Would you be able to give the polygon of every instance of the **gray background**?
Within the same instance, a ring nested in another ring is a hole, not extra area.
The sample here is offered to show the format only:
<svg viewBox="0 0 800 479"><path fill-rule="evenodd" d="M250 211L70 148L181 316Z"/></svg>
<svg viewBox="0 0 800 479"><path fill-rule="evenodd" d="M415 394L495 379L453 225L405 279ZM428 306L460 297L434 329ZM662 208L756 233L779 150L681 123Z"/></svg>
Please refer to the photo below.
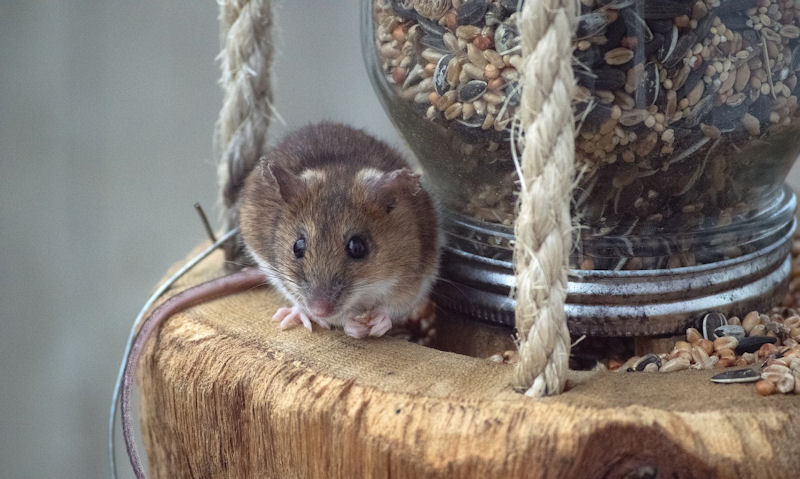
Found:
<svg viewBox="0 0 800 479"><path fill-rule="evenodd" d="M211 137L222 96L216 81L220 72L214 59L219 50L216 3L212 2L34 1L0 2L0 319L0 474L4 478L75 478L106 477L105 424L112 386L130 324L146 297L169 265L183 257L206 236L191 205L198 200L215 219L216 183ZM309 1L278 2L277 61L274 67L277 108L288 126L274 122L271 135L325 117L365 127L380 137L399 143L370 86L361 61L357 1Z"/></svg>
<svg viewBox="0 0 800 479"><path fill-rule="evenodd" d="M219 52L216 3L182 1L55 1L0 1L0 473L3 478L75 478L106 477L105 430L108 401L128 328L143 301L170 264L184 257L205 236L191 205L198 200L213 214L216 185L210 138L221 100L215 56ZM398 146L400 142L374 96L361 63L357 1L278 2L277 62L274 67L277 108L288 126L274 123L271 136L316 119L334 119L363 127ZM795 168L791 183L800 184L800 175Z"/></svg>

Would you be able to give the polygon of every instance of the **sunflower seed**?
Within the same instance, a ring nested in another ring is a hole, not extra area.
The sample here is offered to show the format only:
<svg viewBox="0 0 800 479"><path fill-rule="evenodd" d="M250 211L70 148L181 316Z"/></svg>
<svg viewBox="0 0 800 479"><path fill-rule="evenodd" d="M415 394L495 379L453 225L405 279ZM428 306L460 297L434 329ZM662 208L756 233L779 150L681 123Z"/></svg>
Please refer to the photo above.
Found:
<svg viewBox="0 0 800 479"><path fill-rule="evenodd" d="M646 22L648 26L653 32L666 33L671 33L673 26L673 22L671 18L662 20L656 19L650 19Z"/></svg>
<svg viewBox="0 0 800 479"><path fill-rule="evenodd" d="M501 24L496 28L494 36L495 47L496 51L502 55L512 50L519 45L520 39L518 28L515 24L506 22Z"/></svg>
<svg viewBox="0 0 800 479"><path fill-rule="evenodd" d="M487 82L480 80L471 80L459 88L458 93L459 100L463 102L471 102L479 99L487 89Z"/></svg>
<svg viewBox="0 0 800 479"><path fill-rule="evenodd" d="M442 36L433 35L429 34L425 34L420 41L422 45L431 48L440 52L446 52L449 50L444 43Z"/></svg>
<svg viewBox="0 0 800 479"><path fill-rule="evenodd" d="M697 42L697 37L692 31L679 37L675 46L674 50L667 60L666 58L663 65L667 68L670 69L676 66L685 58L687 53L692 49Z"/></svg>
<svg viewBox="0 0 800 479"><path fill-rule="evenodd" d="M736 106L729 106L726 104L713 109L711 122L723 132L729 132L735 130L739 125L743 116L747 111L747 106L743 104Z"/></svg>
<svg viewBox="0 0 800 479"><path fill-rule="evenodd" d="M673 19L676 17L683 15L689 15L691 12L691 4L687 2L684 3L670 0L661 0L657 1L645 1L643 7L643 16L645 20Z"/></svg>
<svg viewBox="0 0 800 479"><path fill-rule="evenodd" d="M654 354L647 354L638 360L631 368L633 371L640 372L644 371L648 365L653 364L656 366L656 370L661 367L662 363L660 357Z"/></svg>
<svg viewBox="0 0 800 479"><path fill-rule="evenodd" d="M486 0L468 0L457 8L457 21L459 25L475 24L479 22L483 17L488 7L488 4Z"/></svg>
<svg viewBox="0 0 800 479"><path fill-rule="evenodd" d="M734 370L724 372L716 375L711 378L711 382L722 383L740 383L755 382L759 380L761 376L759 372L749 368L744 369Z"/></svg>
<svg viewBox="0 0 800 479"><path fill-rule="evenodd" d="M720 16L723 16L730 13L741 12L753 7L756 5L756 0L729 0L722 2L714 11L714 13Z"/></svg>
<svg viewBox="0 0 800 479"><path fill-rule="evenodd" d="M433 76L433 83L435 91L440 95L442 95L450 89L450 85L447 80L448 65L453 57L452 55L445 55L438 60Z"/></svg>
<svg viewBox="0 0 800 479"><path fill-rule="evenodd" d="M777 338L766 336L749 336L740 340L735 351L736 355L741 355L745 353L753 353L759 350L760 347L764 344L773 344L777 342Z"/></svg>
<svg viewBox="0 0 800 479"><path fill-rule="evenodd" d="M702 328L701 330L704 338L710 340L714 340L716 336L714 334L715 330L721 326L727 325L727 319L724 314L717 312L712 312L705 315L702 322Z"/></svg>
<svg viewBox="0 0 800 479"><path fill-rule="evenodd" d="M715 329L713 333L717 337L731 336L739 340L743 339L746 335L745 331L740 325L736 325L728 324L719 327Z"/></svg>
<svg viewBox="0 0 800 479"><path fill-rule="evenodd" d="M624 71L612 68L599 68L594 71L596 78L591 78L590 88L613 91L619 89L625 85L627 77Z"/></svg>
<svg viewBox="0 0 800 479"><path fill-rule="evenodd" d="M391 2L392 7L392 11L398 16L404 19L409 20L415 20L418 18L418 14L414 10L411 5L411 2L407 1L393 0Z"/></svg>

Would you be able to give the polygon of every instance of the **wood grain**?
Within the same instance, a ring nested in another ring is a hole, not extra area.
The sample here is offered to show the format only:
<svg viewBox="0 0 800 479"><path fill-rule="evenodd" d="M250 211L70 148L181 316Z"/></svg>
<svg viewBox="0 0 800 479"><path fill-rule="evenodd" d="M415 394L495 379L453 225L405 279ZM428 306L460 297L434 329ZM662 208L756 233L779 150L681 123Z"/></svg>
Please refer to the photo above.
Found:
<svg viewBox="0 0 800 479"><path fill-rule="evenodd" d="M423 347L391 338L354 340L337 331L278 330L269 318L282 300L272 289L263 288L201 305L171 318L148 345L139 370L142 428L152 477L400 478L635 477L796 477L800 468L800 398L794 395L759 397L751 385L714 385L707 379L717 371L688 371L666 374L599 374L557 397L532 400L510 390L512 366ZM176 286L174 292L223 273L221 254L216 254Z"/></svg>

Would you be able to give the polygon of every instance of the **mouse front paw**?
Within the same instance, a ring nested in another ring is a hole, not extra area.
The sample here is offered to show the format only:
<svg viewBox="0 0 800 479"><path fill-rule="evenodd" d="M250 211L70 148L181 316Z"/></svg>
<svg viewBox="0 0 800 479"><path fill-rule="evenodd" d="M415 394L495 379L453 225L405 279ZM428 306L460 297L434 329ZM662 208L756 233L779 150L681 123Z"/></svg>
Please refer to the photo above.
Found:
<svg viewBox="0 0 800 479"><path fill-rule="evenodd" d="M279 327L282 329L288 329L302 324L304 326L310 331L312 331L312 321L325 329L330 329L330 325L325 320L308 315L299 307L296 305L291 308L282 307L278 309L272 318L275 321L280 322Z"/></svg>
<svg viewBox="0 0 800 479"><path fill-rule="evenodd" d="M344 330L347 335L354 338L363 338L367 336L380 337L390 330L392 326L392 321L388 314L380 310L376 310L347 319L344 324Z"/></svg>

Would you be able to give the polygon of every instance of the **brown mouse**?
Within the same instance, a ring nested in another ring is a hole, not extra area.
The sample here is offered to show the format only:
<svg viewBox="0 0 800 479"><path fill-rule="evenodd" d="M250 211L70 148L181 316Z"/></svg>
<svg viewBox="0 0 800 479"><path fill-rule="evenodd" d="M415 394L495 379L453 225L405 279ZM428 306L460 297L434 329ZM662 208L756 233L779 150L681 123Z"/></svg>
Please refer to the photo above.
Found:
<svg viewBox="0 0 800 479"><path fill-rule="evenodd" d="M441 240L435 203L398 152L360 130L336 123L321 123L304 127L289 134L263 157L246 180L239 203L241 235L247 252L272 284L293 304L292 308L280 308L273 317L283 328L302 324L311 330L311 321L323 327L338 326L352 337L381 336L391 327L393 321L405 319L418 304L426 298L438 271Z"/></svg>
<svg viewBox="0 0 800 479"><path fill-rule="evenodd" d="M293 304L293 308L280 308L273 317L285 328L302 323L310 329L312 321L324 327L339 326L351 337L380 336L390 329L394 320L404 320L426 298L438 271L441 236L435 204L403 159L394 149L359 130L341 124L322 123L302 128L288 135L264 157L248 177L240 197L240 231L244 245L259 269L245 269L189 288L166 301L141 323L141 328L130 337L112 404L110 430L112 477L116 477L113 449L114 419L118 392L122 411L122 428L127 451L136 477L144 478L144 471L134 442L131 408L131 392L139 358L149 337L171 315L199 303L261 286L265 277ZM235 228L187 265L152 297L149 305L181 274L236 233Z"/></svg>

